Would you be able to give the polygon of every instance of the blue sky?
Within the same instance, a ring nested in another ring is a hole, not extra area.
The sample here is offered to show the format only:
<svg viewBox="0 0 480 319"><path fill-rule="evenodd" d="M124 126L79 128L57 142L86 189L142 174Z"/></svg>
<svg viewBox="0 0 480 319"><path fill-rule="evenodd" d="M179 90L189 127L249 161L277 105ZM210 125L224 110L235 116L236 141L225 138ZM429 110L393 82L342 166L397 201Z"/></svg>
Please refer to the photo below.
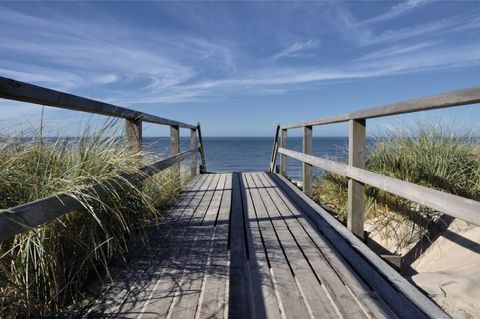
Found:
<svg viewBox="0 0 480 319"><path fill-rule="evenodd" d="M206 136L271 136L276 123L288 123L323 117L447 91L480 85L480 1L451 1L447 2L412 0L407 1L347 2L328 1L310 2L66 2L0 2L0 75L105 101L166 117L192 123L201 121ZM40 107L1 100L0 124L4 127L23 125L29 121L36 124L40 114ZM447 118L464 127L476 130L480 129L480 113L477 106L419 114L418 118L433 121ZM50 129L73 135L88 116L73 112L49 108L45 112L45 120ZM374 134L386 126L405 125L411 115L368 121L369 133ZM339 136L348 133L344 124L316 128L315 135ZM167 130L148 124L145 135L166 134Z"/></svg>

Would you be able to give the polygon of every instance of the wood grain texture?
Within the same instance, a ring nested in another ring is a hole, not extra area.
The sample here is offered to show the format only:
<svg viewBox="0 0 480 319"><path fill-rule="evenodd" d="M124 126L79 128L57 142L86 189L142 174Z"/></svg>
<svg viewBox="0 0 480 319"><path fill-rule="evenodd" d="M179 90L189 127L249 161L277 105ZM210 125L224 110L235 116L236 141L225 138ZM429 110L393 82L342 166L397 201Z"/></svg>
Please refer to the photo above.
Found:
<svg viewBox="0 0 480 319"><path fill-rule="evenodd" d="M273 180L266 174L258 174L279 212L298 243L321 284L322 288L331 301L335 303L335 309L343 316L364 316L376 318L391 318L395 316L391 310L357 274L327 240L315 227L311 220L296 206Z"/></svg>
<svg viewBox="0 0 480 319"><path fill-rule="evenodd" d="M170 126L170 156L174 156L181 152L180 151L180 130L179 126L173 125L174 126ZM176 177L178 185L179 183L180 185L180 160L172 165L172 169Z"/></svg>
<svg viewBox="0 0 480 319"><path fill-rule="evenodd" d="M356 181L373 186L438 211L474 224L480 226L480 202L415 184L375 173L359 168L349 166L344 164L286 149L279 148L278 152L288 156L311 164L341 176L350 178Z"/></svg>
<svg viewBox="0 0 480 319"><path fill-rule="evenodd" d="M364 202L365 198L364 189L364 184L349 177L348 184L348 201L347 226L357 237L362 238L364 237ZM365 127L366 123L364 119L358 120L349 120L349 138L348 161L349 166L365 169L365 143L366 131Z"/></svg>
<svg viewBox="0 0 480 319"><path fill-rule="evenodd" d="M103 317L117 313L123 308L128 308L137 310L137 314L149 297L152 291L144 279L153 280L159 265L171 256L172 251L169 247L168 242L173 239L179 229L176 225L183 225L184 221L191 218L193 211L187 208L192 207L196 207L203 196L203 192L212 182L214 176L201 175L188 185L175 206L167 212L167 216L157 228L150 235L149 241L159 244L149 246L147 251L143 249L132 250L130 261L125 267L116 266L112 270L112 275L108 285L103 285L96 291L95 295L94 302L89 305L86 312L86 317ZM151 262L145 262L146 259Z"/></svg>
<svg viewBox="0 0 480 319"><path fill-rule="evenodd" d="M303 188L304 193L308 196L312 196L312 165L304 162L302 165ZM310 155L312 154L312 141L313 135L311 126L305 126L303 129L303 153Z"/></svg>
<svg viewBox="0 0 480 319"><path fill-rule="evenodd" d="M243 202L241 178L239 173L233 173L232 180L232 192L230 216L231 216L230 222L229 247L230 252L229 285L229 301L228 316L231 318L249 318L254 317L254 310L252 300L249 298L254 294L250 293L254 290L251 286L258 281L253 279L249 267L248 256L251 245L246 243L251 243L252 241L249 235L251 231L245 231L245 214Z"/></svg>
<svg viewBox="0 0 480 319"><path fill-rule="evenodd" d="M196 131L195 129L190 129L190 149L192 149L197 148L197 144ZM192 177L197 175L196 156L198 155L195 153L193 155L192 153L191 165L191 169L190 167Z"/></svg>
<svg viewBox="0 0 480 319"><path fill-rule="evenodd" d="M318 212L316 204L284 178L271 173L202 174L179 203L171 217L154 232L153 255L137 254L135 261L117 275L113 287L98 295L97 309L89 312L87 317L160 318L373 318L448 318L438 307L382 261L375 260L366 246L342 225L326 212Z"/></svg>
<svg viewBox="0 0 480 319"><path fill-rule="evenodd" d="M306 126L312 126L337 123L358 119L367 119L416 112L464 105L480 103L480 87L471 88L445 93L423 98L415 99L379 107L371 108L355 112L339 115L324 119L314 120L299 123L283 125L280 127L283 129L287 129L298 128Z"/></svg>
<svg viewBox="0 0 480 319"><path fill-rule="evenodd" d="M67 109L122 118L128 119L132 121L142 121L159 124L168 125L174 125L186 128L196 128L195 126L185 123L172 120L114 105L82 97L50 89L3 77L0 77L0 97L7 99Z"/></svg>
<svg viewBox="0 0 480 319"><path fill-rule="evenodd" d="M286 177L287 175L287 158L286 154L282 154L280 158L280 174L281 174ZM287 145L287 134L288 134L286 129L282 129L281 132L281 147L282 149L286 149Z"/></svg>
<svg viewBox="0 0 480 319"><path fill-rule="evenodd" d="M280 125L277 125L275 129L274 139L273 143L271 156L270 163L270 172L274 172L276 161L277 152L278 148L278 137L280 129Z"/></svg>
<svg viewBox="0 0 480 319"><path fill-rule="evenodd" d="M125 132L127 147L129 151L135 154L135 153L139 153L142 149L142 121L140 120L134 121L130 120L126 119L128 120L125 120Z"/></svg>
<svg viewBox="0 0 480 319"><path fill-rule="evenodd" d="M207 169L206 165L205 154L204 143L202 135L201 126L199 122L197 124L197 131L199 142L201 160L200 173L207 173Z"/></svg>
<svg viewBox="0 0 480 319"><path fill-rule="evenodd" d="M426 317L439 318L450 318L443 310L411 284L378 256L336 219L317 204L311 199L306 196L287 180L282 175L269 174L277 184L314 223L320 233L326 236L331 244L333 245L350 264L364 279L385 301L392 310L393 308L399 317L406 318L422 318ZM412 308L412 304L416 306Z"/></svg>

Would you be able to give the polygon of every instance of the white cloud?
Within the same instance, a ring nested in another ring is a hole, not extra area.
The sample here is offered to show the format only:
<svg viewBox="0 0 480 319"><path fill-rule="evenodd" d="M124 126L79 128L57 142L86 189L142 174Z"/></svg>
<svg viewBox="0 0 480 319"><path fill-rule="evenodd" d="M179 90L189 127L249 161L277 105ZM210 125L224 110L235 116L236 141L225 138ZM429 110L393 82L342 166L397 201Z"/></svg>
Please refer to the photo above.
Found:
<svg viewBox="0 0 480 319"><path fill-rule="evenodd" d="M372 51L358 58L357 61L365 61L372 60L380 58L390 57L419 51L439 44L441 43L438 41L428 41L415 44L402 46L400 45L396 45L382 49L378 50Z"/></svg>
<svg viewBox="0 0 480 319"><path fill-rule="evenodd" d="M425 35L454 30L464 25L475 28L478 20L474 13L449 18L412 27L401 28L376 34L370 29L363 26L346 10L339 9L346 34L353 32L361 48L349 56L331 60L322 60L314 54L322 40L295 41L268 58L257 59L253 52L245 52L240 45L236 46L221 38L179 33L151 34L132 29L112 22L109 28L87 21L40 18L0 8L0 22L7 27L0 29L0 51L8 55L1 62L0 75L75 93L80 92L91 97L126 106L140 104L191 102L239 94L277 94L291 90L303 89L331 81L350 80L476 65L480 64L480 45L474 43L449 46L446 40L425 39ZM274 61L278 59L311 56L316 59L308 59L308 65L278 66ZM398 15L422 4L414 2L390 9ZM399 42L391 45L392 41L408 40L409 45Z"/></svg>
<svg viewBox="0 0 480 319"><path fill-rule="evenodd" d="M308 40L309 41L300 42L296 42L289 46L283 49L279 52L273 56L273 59L277 59L287 57L304 57L313 56L310 54L306 53L307 50L307 52L314 49L318 47L319 45L318 41Z"/></svg>
<svg viewBox="0 0 480 319"><path fill-rule="evenodd" d="M363 24L371 24L385 21L394 19L411 12L427 4L431 0L407 0L391 7L388 11L382 14L373 17L366 20L362 21Z"/></svg>

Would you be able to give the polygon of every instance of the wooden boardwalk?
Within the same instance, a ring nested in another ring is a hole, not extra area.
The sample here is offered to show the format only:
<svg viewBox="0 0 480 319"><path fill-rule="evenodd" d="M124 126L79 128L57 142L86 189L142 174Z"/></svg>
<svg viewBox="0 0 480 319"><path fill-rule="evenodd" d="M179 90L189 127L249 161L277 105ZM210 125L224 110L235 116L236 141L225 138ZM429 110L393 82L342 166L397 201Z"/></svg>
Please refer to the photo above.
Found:
<svg viewBox="0 0 480 319"><path fill-rule="evenodd" d="M171 211L166 220L152 235L153 246L150 251L138 249L129 265L113 275L113 283L102 290L94 304L82 315L88 317L170 318L409 318L448 317L437 306L377 257L344 227L280 176L272 173L228 173L224 174L205 174L198 176L182 194L176 207Z"/></svg>

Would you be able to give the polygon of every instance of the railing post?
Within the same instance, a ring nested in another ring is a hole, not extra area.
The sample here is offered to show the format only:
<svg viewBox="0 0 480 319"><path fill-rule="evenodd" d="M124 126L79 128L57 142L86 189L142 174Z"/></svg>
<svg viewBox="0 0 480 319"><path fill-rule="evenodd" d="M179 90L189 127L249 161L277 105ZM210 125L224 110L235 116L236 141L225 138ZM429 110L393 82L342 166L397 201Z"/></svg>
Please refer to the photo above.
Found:
<svg viewBox="0 0 480 319"><path fill-rule="evenodd" d="M171 154L172 156L176 155L181 152L180 151L180 141L179 130L179 126L174 125L170 125L170 136L171 150ZM176 162L176 163L172 165L172 169L176 177L178 177L178 181L180 181L180 162Z"/></svg>
<svg viewBox="0 0 480 319"><path fill-rule="evenodd" d="M304 162L303 165L303 192L308 196L312 197L312 165ZM310 155L312 154L312 126L304 126L303 147L303 153Z"/></svg>
<svg viewBox="0 0 480 319"><path fill-rule="evenodd" d="M196 129L190 129L190 149L194 149L197 147L196 136ZM197 172L196 163L196 158L197 152L194 152L192 156L191 163L191 175L192 177L196 176Z"/></svg>
<svg viewBox="0 0 480 319"><path fill-rule="evenodd" d="M287 177L287 156L283 154L281 154L280 161L280 174L284 176L285 177ZM287 129L282 129L281 147L284 148L288 147L287 146Z"/></svg>
<svg viewBox="0 0 480 319"><path fill-rule="evenodd" d="M125 126L125 134L126 138L127 148L132 154L137 154L141 151L142 147L142 120L132 120L126 119Z"/></svg>
<svg viewBox="0 0 480 319"><path fill-rule="evenodd" d="M349 178L348 183L348 209L347 226L357 237L362 238L364 237L364 184ZM366 125L365 119L349 120L349 166L352 166L364 169L365 167L365 147Z"/></svg>
<svg viewBox="0 0 480 319"><path fill-rule="evenodd" d="M204 145L201 131L201 127L199 122L197 122L197 130L200 146L201 163L200 168L200 173L205 173L207 172L206 165L205 156Z"/></svg>
<svg viewBox="0 0 480 319"><path fill-rule="evenodd" d="M271 157L270 168L270 172L274 172L275 171L276 159L278 147L278 136L280 128L280 125L277 125L275 131L274 139Z"/></svg>

